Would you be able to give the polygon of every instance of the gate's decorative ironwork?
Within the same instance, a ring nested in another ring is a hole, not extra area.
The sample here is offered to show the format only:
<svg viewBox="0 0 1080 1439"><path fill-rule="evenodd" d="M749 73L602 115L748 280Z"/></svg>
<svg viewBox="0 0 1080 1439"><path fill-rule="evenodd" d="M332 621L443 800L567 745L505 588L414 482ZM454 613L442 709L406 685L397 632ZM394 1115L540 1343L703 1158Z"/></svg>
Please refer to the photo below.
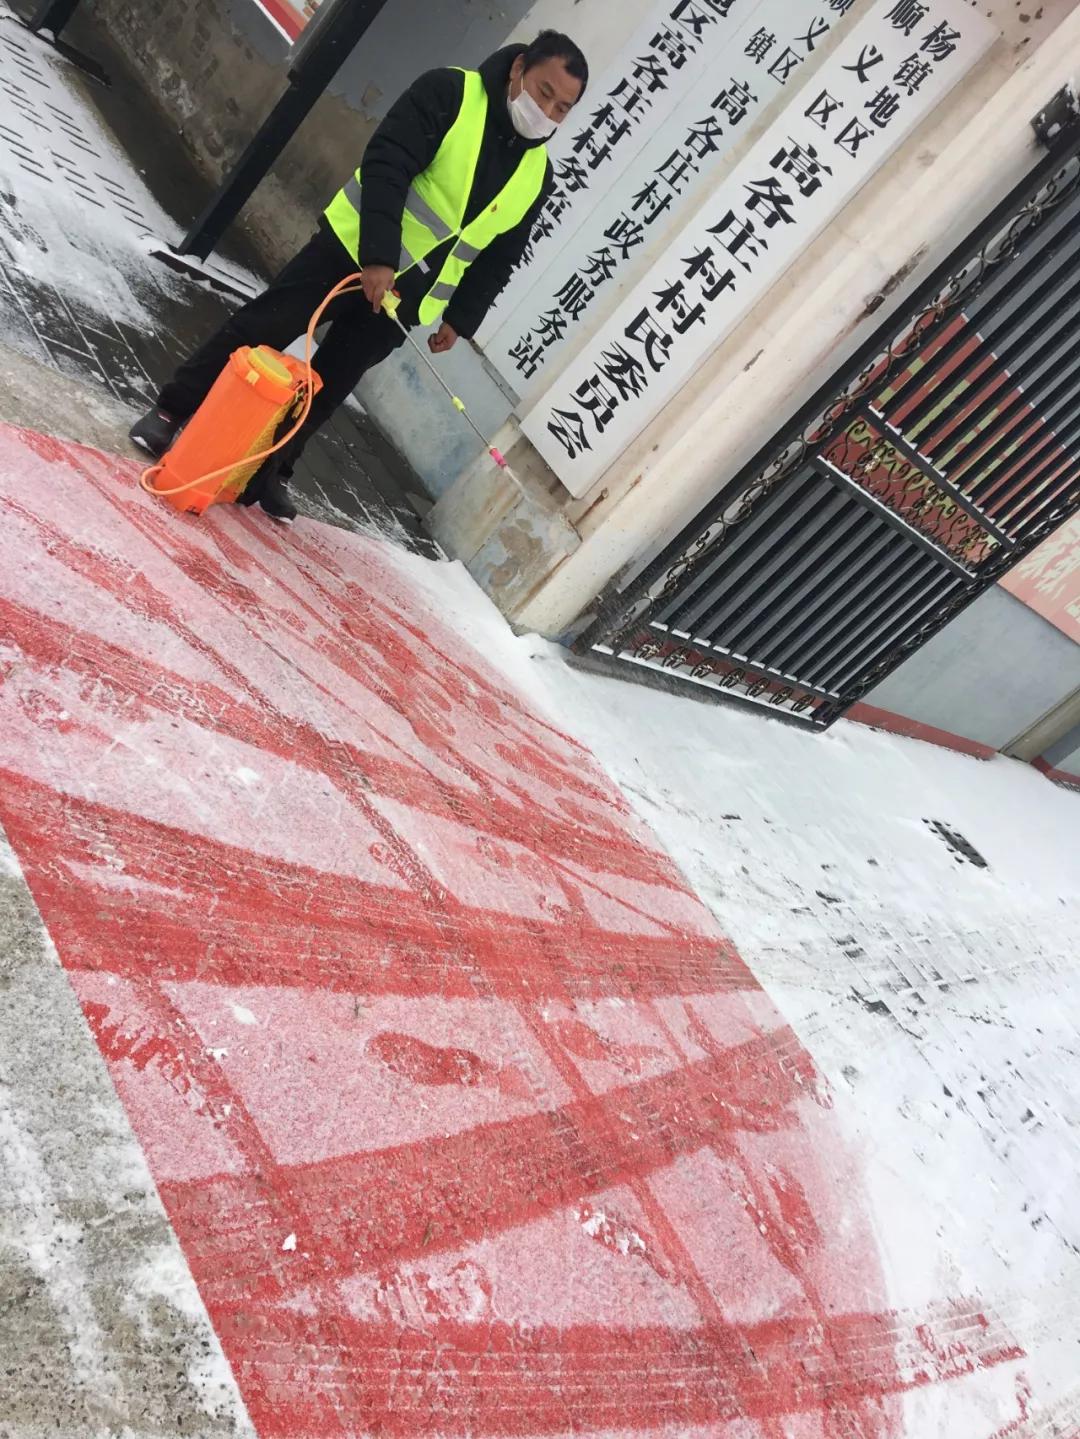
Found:
<svg viewBox="0 0 1080 1439"><path fill-rule="evenodd" d="M825 728L1080 507L1080 133L1075 127L916 292L900 317L893 316L628 587L603 596L595 619L575 645L758 701Z"/></svg>

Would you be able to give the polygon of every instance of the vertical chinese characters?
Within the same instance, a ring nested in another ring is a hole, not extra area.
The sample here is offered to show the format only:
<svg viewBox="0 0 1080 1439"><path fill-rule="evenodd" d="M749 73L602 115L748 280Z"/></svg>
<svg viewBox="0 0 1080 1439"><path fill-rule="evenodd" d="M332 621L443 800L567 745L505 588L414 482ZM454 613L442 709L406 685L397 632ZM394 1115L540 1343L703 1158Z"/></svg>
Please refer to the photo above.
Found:
<svg viewBox="0 0 1080 1439"><path fill-rule="evenodd" d="M576 495L583 493L640 431L829 221L993 40L993 27L958 0L880 0L826 55L815 60L815 73L715 192L705 209L663 249L648 275L638 283L523 422L523 429ZM642 252L661 205L684 183L689 165L703 163L715 132L699 122L678 152L657 168L596 249L563 281L521 345L527 373L541 364L544 349L567 344L625 261ZM839 0L819 0L814 16L786 33L778 25L746 27L740 39L746 73L733 77L717 93L708 119L723 132L742 122L768 84L772 95L795 84L790 55L800 50L799 68L812 59L830 25L852 8Z"/></svg>
<svg viewBox="0 0 1080 1439"><path fill-rule="evenodd" d="M589 224L548 279L528 296L527 328L518 319L502 343L507 375L522 387L533 381L561 345L572 342L587 313L652 237L672 221L681 204L737 140L750 115L785 88L794 68L814 53L836 20L825 7L790 4L792 0L769 0L743 13L787 18L785 59L756 76L752 56L776 39L771 29L759 35L746 26L737 48L727 51L733 63L745 49L745 65L710 94L708 69L697 81L701 108L694 114L679 93L690 58L708 44L719 55L733 30L722 21L741 18L736 4L706 5L696 2L674 6L645 53L639 55L590 112L588 122L574 136L569 154L557 164L554 191L534 230L534 242L550 242L568 222L597 175L616 160L620 145L647 159L632 168L638 179L620 199L612 195L610 211ZM656 151L654 109L666 93L669 105L679 99L683 115L673 148ZM527 254L520 274L527 274L532 256Z"/></svg>

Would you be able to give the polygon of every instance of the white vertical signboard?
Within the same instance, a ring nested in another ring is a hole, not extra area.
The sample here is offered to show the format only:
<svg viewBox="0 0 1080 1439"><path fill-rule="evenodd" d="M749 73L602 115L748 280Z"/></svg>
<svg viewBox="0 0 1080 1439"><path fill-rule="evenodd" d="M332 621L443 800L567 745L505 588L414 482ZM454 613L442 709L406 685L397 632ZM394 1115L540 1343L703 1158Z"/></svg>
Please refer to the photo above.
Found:
<svg viewBox="0 0 1080 1439"><path fill-rule="evenodd" d="M547 382L554 358L573 345L575 332L601 306L610 312L632 282L648 247L685 211L762 109L797 84L800 70L854 5L867 6L866 0L703 0L663 0L604 73L592 81L580 116L567 121L551 145L555 185L535 228L531 248L478 334L487 359L522 398L538 392Z"/></svg>
<svg viewBox="0 0 1080 1439"><path fill-rule="evenodd" d="M589 343L523 419L523 430L573 495L582 497L780 276L995 40L998 30L963 0L878 0L686 227L677 235Z"/></svg>

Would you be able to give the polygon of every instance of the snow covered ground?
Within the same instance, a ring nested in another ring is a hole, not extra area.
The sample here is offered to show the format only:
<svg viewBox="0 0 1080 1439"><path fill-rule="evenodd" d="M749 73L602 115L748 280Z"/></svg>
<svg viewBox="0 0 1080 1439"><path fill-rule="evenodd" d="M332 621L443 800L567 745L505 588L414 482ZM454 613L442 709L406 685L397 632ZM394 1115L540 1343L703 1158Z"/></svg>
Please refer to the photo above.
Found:
<svg viewBox="0 0 1080 1439"><path fill-rule="evenodd" d="M1005 1319L1027 1356L1014 1368L908 1394L904 1433L914 1439L990 1439L997 1427L1023 1438L1080 1434L1080 890L1080 797L1052 785L1030 767L1003 757L985 762L846 722L821 736L734 707L703 704L571 669L559 649L531 636L515 638L460 567L409 566L461 633L590 749L667 849L790 1023L831 1086L837 1118L859 1155L893 1303L908 1309L949 1291L979 1294ZM960 856L932 826L935 821L962 835L985 861L985 868Z"/></svg>
<svg viewBox="0 0 1080 1439"><path fill-rule="evenodd" d="M979 762L846 724L824 736L574 670L552 645L512 636L460 566L431 563L360 537L301 523L286 540L260 517L223 509L196 523L141 496L129 465L7 427L0 428L1 814L56 951L9 862L10 931L0 1067L6 1190L0 1276L16 1276L15 1372L13 1439L185 1433L263 1435L638 1439L1064 1439L1077 1433L1078 1255L1078 799L1013 761ZM40 1341L23 1364L26 1312Z"/></svg>
<svg viewBox="0 0 1080 1439"><path fill-rule="evenodd" d="M191 294L192 280L148 261L150 247L177 244L185 233L179 222L165 212L81 92L77 73L41 39L25 30L0 0L0 181L4 197L1 253L6 273L14 269L47 290L55 289L71 302L134 328L151 329L157 322L161 288L181 301ZM214 257L206 268L225 285L253 292L256 280L241 268Z"/></svg>

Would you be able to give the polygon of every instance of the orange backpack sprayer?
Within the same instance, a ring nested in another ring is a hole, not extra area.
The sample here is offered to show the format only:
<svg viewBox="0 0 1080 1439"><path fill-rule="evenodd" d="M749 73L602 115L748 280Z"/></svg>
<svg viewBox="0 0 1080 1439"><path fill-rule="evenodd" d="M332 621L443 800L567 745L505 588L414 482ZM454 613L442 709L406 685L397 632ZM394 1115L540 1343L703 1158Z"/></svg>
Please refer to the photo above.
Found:
<svg viewBox="0 0 1080 1439"><path fill-rule="evenodd" d="M143 487L184 512L200 515L212 504L235 502L263 461L277 449L273 439L286 417L301 405L305 415L310 406L306 398L315 394L322 383L317 375L290 357L265 346L236 349L201 406L159 464L144 472Z"/></svg>
<svg viewBox="0 0 1080 1439"><path fill-rule="evenodd" d="M288 444L305 423L322 382L311 364L314 336L327 307L339 296L359 290L361 273L349 275L330 290L311 317L306 334L304 362L300 362L267 346L243 347L234 352L206 398L159 463L143 471L140 482L145 491L163 498L181 512L202 515L212 504L235 502L255 473L268 458ZM399 296L388 293L382 301L384 311L398 326L462 416L480 438L491 457L519 489L523 488L500 451L491 445L423 352L414 342L398 316ZM291 413L297 417L287 433L274 443L273 436Z"/></svg>

